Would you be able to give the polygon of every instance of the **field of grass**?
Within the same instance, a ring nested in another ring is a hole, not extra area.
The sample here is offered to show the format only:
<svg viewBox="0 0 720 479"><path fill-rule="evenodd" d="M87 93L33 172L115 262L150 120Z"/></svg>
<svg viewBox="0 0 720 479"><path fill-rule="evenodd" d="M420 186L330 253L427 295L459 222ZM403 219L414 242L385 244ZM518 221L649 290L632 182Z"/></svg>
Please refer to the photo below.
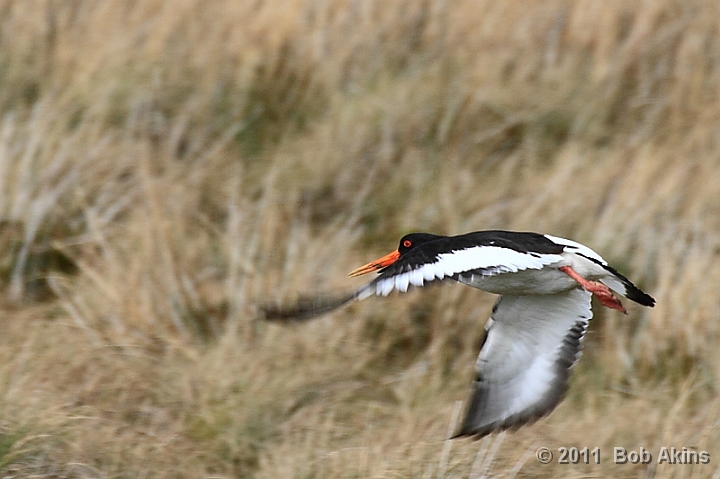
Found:
<svg viewBox="0 0 720 479"><path fill-rule="evenodd" d="M605 1L215 0L3 0L0 4L0 472L2 478L303 478L720 477L720 5L706 0ZM367 300L300 326L263 323L257 312L263 303L291 302L300 295L348 289L362 283L345 277L350 270L394 249L400 236L413 230L452 234L491 228L530 230L571 238L590 246L659 301L653 310L628 303L629 316L595 307L595 317L566 400L551 416L520 430L483 439L445 441L472 378L472 367L494 296L469 288L446 286ZM613 464L612 447L658 452L662 446L709 451L709 465ZM534 456L540 446L601 448L601 464L541 465Z"/></svg>

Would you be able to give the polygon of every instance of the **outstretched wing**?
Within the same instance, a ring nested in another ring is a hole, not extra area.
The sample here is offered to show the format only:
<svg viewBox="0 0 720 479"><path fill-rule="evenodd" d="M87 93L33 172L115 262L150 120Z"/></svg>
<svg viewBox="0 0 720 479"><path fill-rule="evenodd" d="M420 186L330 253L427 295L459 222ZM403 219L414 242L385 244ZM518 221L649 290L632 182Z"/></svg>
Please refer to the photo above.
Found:
<svg viewBox="0 0 720 479"><path fill-rule="evenodd" d="M450 279L455 281L462 275L470 273L475 275L490 276L530 269L539 270L550 264L561 261L562 247L549 242L525 251L516 243L501 240L505 237L498 237L497 233L489 239L472 237L464 242L460 241L455 243L457 249L452 249L442 240L427 247L410 251L388 267L382 270L376 278L355 291L335 294L325 294L314 297L301 298L296 304L288 306L266 305L261 307L265 318L269 320L285 321L310 319L338 308L354 300L360 300L374 295L387 296L395 289L401 292L406 292L410 286L422 286L430 282ZM480 240L487 244L477 245ZM521 238L528 233L516 235Z"/></svg>
<svg viewBox="0 0 720 479"><path fill-rule="evenodd" d="M352 291L350 292L325 293L301 297L291 304L268 303L260 306L259 308L263 318L268 321L285 322L292 322L308 320L337 309L358 298L358 291Z"/></svg>
<svg viewBox="0 0 720 479"><path fill-rule="evenodd" d="M562 258L559 253L541 253L533 251L521 251L492 244L488 244L435 253L428 249L414 250L401 257L398 261L381 271L377 278L358 291L358 298L363 299L372 295L386 296L395 289L401 292L406 292L410 285L423 286L428 282L447 279L456 279L462 274L470 273L483 276L493 276L504 273L512 273L523 270L532 269L539 270L548 265L560 262Z"/></svg>
<svg viewBox="0 0 720 479"><path fill-rule="evenodd" d="M486 325L486 336L476 363L476 377L471 388L468 408L461 428L455 436L474 436L481 437L497 430L515 428L549 414L562 399L567 389L570 370L580 357L582 340L592 315L591 308L591 294L580 287L553 295L500 296Z"/></svg>

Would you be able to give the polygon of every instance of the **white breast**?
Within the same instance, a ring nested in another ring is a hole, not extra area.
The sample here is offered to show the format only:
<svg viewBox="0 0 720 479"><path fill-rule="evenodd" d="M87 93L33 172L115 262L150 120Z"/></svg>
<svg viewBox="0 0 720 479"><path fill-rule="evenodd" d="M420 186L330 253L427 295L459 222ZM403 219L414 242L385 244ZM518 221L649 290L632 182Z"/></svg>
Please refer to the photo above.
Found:
<svg viewBox="0 0 720 479"><path fill-rule="evenodd" d="M514 295L553 294L569 290L577 287L577 282L557 268L564 266L571 266L582 276L592 280L607 276L607 272L599 265L577 254L570 252L561 253L561 261L545 265L542 269L528 269L504 273L491 276L469 273L460 274L457 279L462 283L491 293L503 295Z"/></svg>
<svg viewBox="0 0 720 479"><path fill-rule="evenodd" d="M492 276L485 276L471 273L459 275L459 282L494 294L509 295L552 294L569 290L576 287L577 283L567 275L556 268L563 264L551 265L539 270L524 270Z"/></svg>

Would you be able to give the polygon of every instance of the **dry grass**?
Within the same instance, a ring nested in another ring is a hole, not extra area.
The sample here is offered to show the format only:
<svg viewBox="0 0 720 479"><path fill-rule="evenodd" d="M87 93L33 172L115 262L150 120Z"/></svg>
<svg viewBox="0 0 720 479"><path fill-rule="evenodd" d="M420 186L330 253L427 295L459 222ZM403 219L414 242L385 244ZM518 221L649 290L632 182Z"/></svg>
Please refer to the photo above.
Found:
<svg viewBox="0 0 720 479"><path fill-rule="evenodd" d="M720 295L720 11L711 1L601 2L280 0L275 2L6 0L0 3L0 372L0 467L3 477L431 477L717 477L720 434ZM631 306L628 317L598 310L568 398L552 416L520 431L479 441L444 442L458 400L464 397L483 324L493 297L467 288L444 287L361 303L301 327L279 327L254 320L258 303L349 286L344 273L391 248L402 234L416 229L450 234L489 228L535 230L570 237L590 245L659 300L653 311ZM661 446L692 447L712 453L709 466L613 465L613 446L658 451ZM539 447L602 447L602 465L540 465L533 456Z"/></svg>

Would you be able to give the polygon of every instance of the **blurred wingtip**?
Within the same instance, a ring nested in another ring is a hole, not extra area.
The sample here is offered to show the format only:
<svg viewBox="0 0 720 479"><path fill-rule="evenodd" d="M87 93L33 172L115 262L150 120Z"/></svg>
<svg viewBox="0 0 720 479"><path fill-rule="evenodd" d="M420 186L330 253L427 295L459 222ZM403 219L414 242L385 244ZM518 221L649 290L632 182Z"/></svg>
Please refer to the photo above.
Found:
<svg viewBox="0 0 720 479"><path fill-rule="evenodd" d="M323 293L310 296L302 296L297 300L290 304L272 303L261 305L259 309L263 318L268 321L275 322L295 322L309 320L330 312L348 303L357 298L357 292L334 293Z"/></svg>

